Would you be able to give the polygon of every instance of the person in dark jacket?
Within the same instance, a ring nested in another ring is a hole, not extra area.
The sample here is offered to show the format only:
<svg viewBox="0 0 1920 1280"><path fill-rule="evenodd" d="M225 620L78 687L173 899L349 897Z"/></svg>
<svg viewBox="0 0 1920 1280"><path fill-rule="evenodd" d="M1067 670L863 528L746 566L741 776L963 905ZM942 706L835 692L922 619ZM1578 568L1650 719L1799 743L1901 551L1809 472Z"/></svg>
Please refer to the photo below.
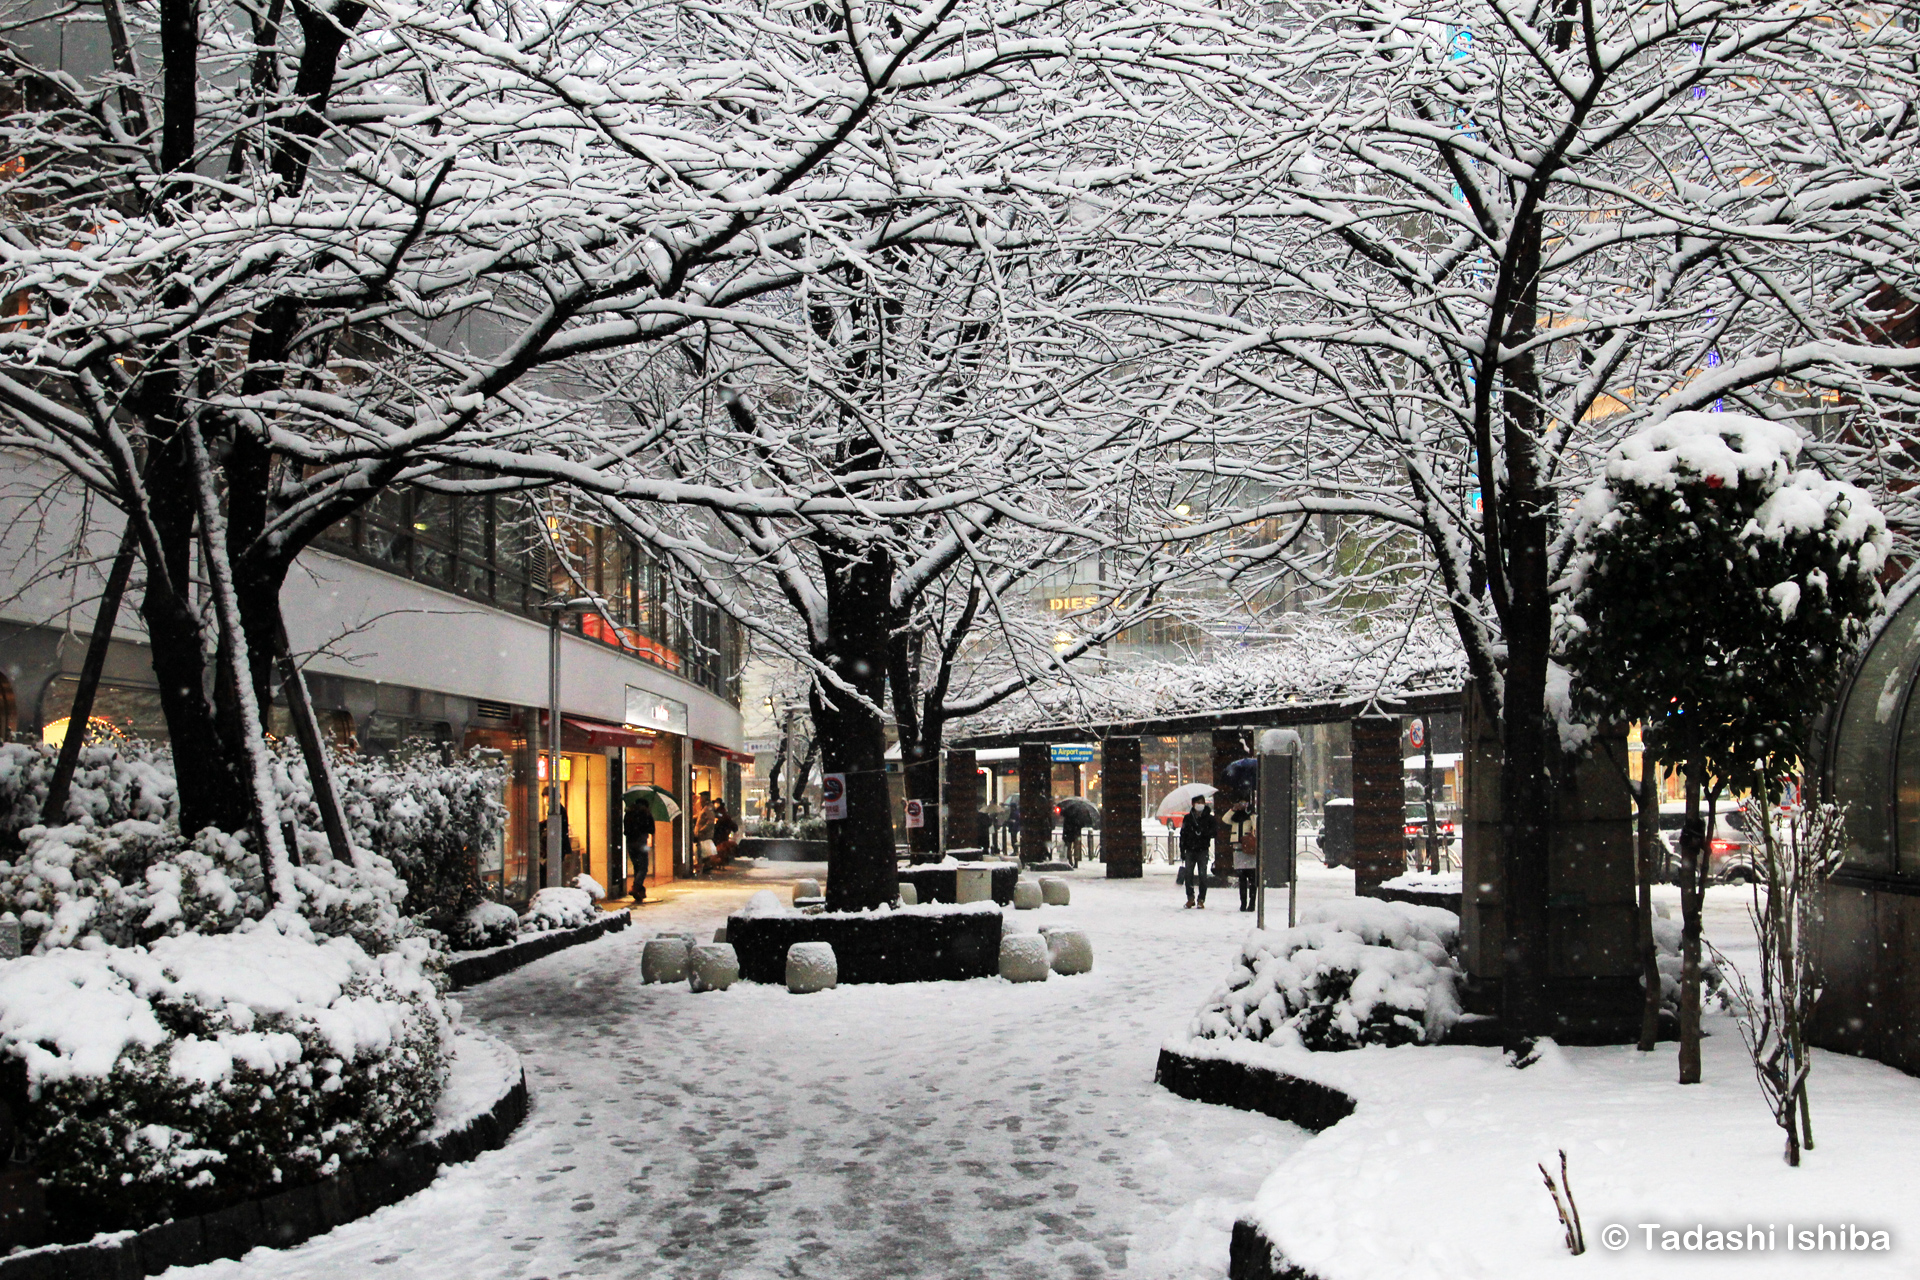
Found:
<svg viewBox="0 0 1920 1280"><path fill-rule="evenodd" d="M1186 907L1205 909L1208 863L1219 825L1205 796L1196 796L1192 802L1189 813L1183 818L1179 833L1179 844L1183 865L1183 878L1187 896Z"/></svg>

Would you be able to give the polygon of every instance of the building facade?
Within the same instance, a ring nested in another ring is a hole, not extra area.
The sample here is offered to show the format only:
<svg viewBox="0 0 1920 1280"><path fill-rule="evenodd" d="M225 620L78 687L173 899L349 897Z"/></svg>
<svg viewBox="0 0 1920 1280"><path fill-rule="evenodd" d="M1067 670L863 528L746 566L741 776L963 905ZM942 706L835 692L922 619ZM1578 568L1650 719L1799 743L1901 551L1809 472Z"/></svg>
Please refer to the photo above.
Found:
<svg viewBox="0 0 1920 1280"><path fill-rule="evenodd" d="M561 644L561 788L569 841L565 877L585 871L619 897L638 880L656 885L687 873L701 797L737 796L743 752L738 680L745 644L737 628L706 601L681 596L654 560L609 530L545 519L523 497L450 498L418 491L394 491L301 555L282 592L286 624L324 730L342 747L366 753L495 751L504 760L507 821L479 869L490 894L519 903L537 886L545 789L550 620L538 606L547 599L595 595L605 607L565 619ZM55 471L29 459L7 458L8 483L0 492L0 575L0 731L62 737L118 528L89 516L82 498ZM167 733L135 600L138 578L119 619L93 715L103 730L162 741ZM683 818L627 836L622 795L638 786L659 786L682 807ZM271 729L286 730L285 708L275 705Z"/></svg>

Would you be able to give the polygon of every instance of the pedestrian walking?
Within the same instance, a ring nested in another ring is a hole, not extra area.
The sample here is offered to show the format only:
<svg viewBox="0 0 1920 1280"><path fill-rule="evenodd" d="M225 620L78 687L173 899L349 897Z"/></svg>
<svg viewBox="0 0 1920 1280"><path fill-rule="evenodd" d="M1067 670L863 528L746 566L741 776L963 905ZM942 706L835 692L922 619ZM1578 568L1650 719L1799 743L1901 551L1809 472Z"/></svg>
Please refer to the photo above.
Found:
<svg viewBox="0 0 1920 1280"><path fill-rule="evenodd" d="M1182 876L1187 898L1186 907L1204 909L1207 889L1207 864L1218 829L1218 821L1212 813L1206 796L1195 796L1189 811L1183 818L1179 833L1179 845L1183 863Z"/></svg>

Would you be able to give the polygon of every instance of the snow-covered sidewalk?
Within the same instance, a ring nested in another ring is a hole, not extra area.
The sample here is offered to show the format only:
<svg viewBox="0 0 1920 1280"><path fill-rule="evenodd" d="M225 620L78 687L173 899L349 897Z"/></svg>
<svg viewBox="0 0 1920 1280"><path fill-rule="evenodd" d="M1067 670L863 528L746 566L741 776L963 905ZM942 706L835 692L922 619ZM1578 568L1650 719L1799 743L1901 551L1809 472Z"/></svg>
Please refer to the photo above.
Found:
<svg viewBox="0 0 1920 1280"><path fill-rule="evenodd" d="M539 961L461 996L468 1014L521 1052L534 1092L532 1116L506 1148L445 1172L429 1191L297 1248L194 1270L194 1277L445 1278L596 1276L874 1278L1223 1277L1231 1223L1269 1173L1303 1143L1300 1130L1261 1116L1177 1099L1152 1083L1156 1050L1210 991L1251 918L1235 912L1233 891L1214 891L1209 911L1182 911L1169 867L1151 867L1145 881L1105 882L1097 865L1072 876L1073 906L1017 913L1017 922L1070 921L1088 929L1097 952L1093 974L1022 986L995 981L843 989L802 997L748 984L708 994L638 982L640 941L662 930L711 930L756 888L821 867L773 863L730 878L683 887L667 902L638 909L635 928ZM1315 891L1351 893L1351 876L1325 872Z"/></svg>

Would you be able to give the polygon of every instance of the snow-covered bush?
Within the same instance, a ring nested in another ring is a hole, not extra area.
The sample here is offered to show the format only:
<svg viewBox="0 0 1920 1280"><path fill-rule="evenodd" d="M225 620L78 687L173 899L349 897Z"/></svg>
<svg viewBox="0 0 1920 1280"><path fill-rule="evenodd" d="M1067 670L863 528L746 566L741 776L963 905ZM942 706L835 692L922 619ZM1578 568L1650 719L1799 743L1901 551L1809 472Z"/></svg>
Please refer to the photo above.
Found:
<svg viewBox="0 0 1920 1280"><path fill-rule="evenodd" d="M120 743L97 743L82 747L69 793L68 811L79 811L88 825L109 826L127 819L161 825L175 818L176 788L169 763L142 741ZM46 743L0 742L0 847L17 845L22 830L41 824L41 809L59 751Z"/></svg>
<svg viewBox="0 0 1920 1280"><path fill-rule="evenodd" d="M1452 954L1458 938L1458 916L1442 909L1357 898L1309 907L1296 928L1250 932L1225 985L1202 1008L1189 1030L1193 1037L1268 1041L1319 1050L1343 1050L1373 1044L1433 1043L1441 1040L1462 1014L1456 989L1460 974Z"/></svg>
<svg viewBox="0 0 1920 1280"><path fill-rule="evenodd" d="M596 921L602 915L595 906L593 898L578 888L553 887L539 890L534 896L525 915L521 918L520 927L523 932L538 932L579 927Z"/></svg>
<svg viewBox="0 0 1920 1280"><path fill-rule="evenodd" d="M450 936L450 941L455 950L480 950L506 945L514 940L520 930L520 916L508 905L483 899L471 907L458 923Z"/></svg>
<svg viewBox="0 0 1920 1280"><path fill-rule="evenodd" d="M348 937L321 938L300 917L282 911L222 934L185 933L131 948L106 944L56 948L0 966L0 1079L46 1184L61 1235L140 1225L327 1176L346 1162L370 1157L428 1123L445 1077L447 1018L421 962L429 952L424 939L412 938L385 956L370 956Z"/></svg>
<svg viewBox="0 0 1920 1280"><path fill-rule="evenodd" d="M595 901L607 898L607 891L601 884L590 875L583 873L576 876L572 886L586 894Z"/></svg>

